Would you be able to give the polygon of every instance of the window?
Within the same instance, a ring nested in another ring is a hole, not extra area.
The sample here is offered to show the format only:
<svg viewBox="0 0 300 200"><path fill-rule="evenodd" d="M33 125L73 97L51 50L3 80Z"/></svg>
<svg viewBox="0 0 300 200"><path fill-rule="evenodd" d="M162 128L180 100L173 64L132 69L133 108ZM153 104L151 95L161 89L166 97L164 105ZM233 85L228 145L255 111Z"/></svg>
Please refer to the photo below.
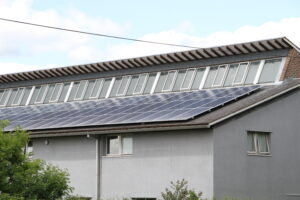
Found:
<svg viewBox="0 0 300 200"><path fill-rule="evenodd" d="M150 75L149 73L148 79L147 79L143 93L144 94L150 94L154 83L157 75L157 73L151 73Z"/></svg>
<svg viewBox="0 0 300 200"><path fill-rule="evenodd" d="M204 85L204 88L208 88L212 87L213 84L216 76L217 75L218 67L211 67L210 69Z"/></svg>
<svg viewBox="0 0 300 200"><path fill-rule="evenodd" d="M269 143L270 133L266 132L258 132L251 131L247 132L247 150L249 154L262 155L269 155L270 153L270 145Z"/></svg>
<svg viewBox="0 0 300 200"><path fill-rule="evenodd" d="M185 74L185 76L181 86L181 90L183 90L190 89L191 85L192 82L194 77L195 71L195 69L188 69Z"/></svg>
<svg viewBox="0 0 300 200"><path fill-rule="evenodd" d="M231 64L229 67L229 69L227 75L225 79L224 86L231 86L235 77L238 67L238 64Z"/></svg>
<svg viewBox="0 0 300 200"><path fill-rule="evenodd" d="M255 62L251 62L248 68L248 71L244 84L253 84L254 82L254 80L256 76L257 72L260 62L261 61L257 61Z"/></svg>
<svg viewBox="0 0 300 200"><path fill-rule="evenodd" d="M202 81L204 74L206 68L202 67L204 68L198 68L196 71L196 73L192 84L191 89L196 90L198 90Z"/></svg>
<svg viewBox="0 0 300 200"><path fill-rule="evenodd" d="M11 93L9 100L8 98L7 106L15 106L20 105L22 99L24 94L25 88L15 88L17 89L13 89Z"/></svg>
<svg viewBox="0 0 300 200"><path fill-rule="evenodd" d="M1 90L0 93L0 106L5 106L7 102L8 98L10 94L10 90L8 89L4 90Z"/></svg>
<svg viewBox="0 0 300 200"><path fill-rule="evenodd" d="M244 80L245 80L245 76L247 72L248 63L240 63L237 70L234 80L233 84L243 84Z"/></svg>
<svg viewBox="0 0 300 200"><path fill-rule="evenodd" d="M215 87L222 86L223 84L224 77L226 73L227 67L226 65L222 65L224 66L220 66L219 65L218 70L213 83L213 87Z"/></svg>
<svg viewBox="0 0 300 200"><path fill-rule="evenodd" d="M146 81L146 80L148 76L147 74L142 74L140 75L135 88L133 94L141 94L143 91Z"/></svg>
<svg viewBox="0 0 300 200"><path fill-rule="evenodd" d="M173 91L180 91L181 87L182 84L186 75L187 70L179 70L177 74L176 80L174 84Z"/></svg>
<svg viewBox="0 0 300 200"><path fill-rule="evenodd" d="M43 86L39 86L35 87L30 103L31 104L40 104L44 102L48 89L48 85L41 85Z"/></svg>
<svg viewBox="0 0 300 200"><path fill-rule="evenodd" d="M282 59L273 59L271 60L266 60L263 67L259 80L259 83L267 83L276 81L277 75L278 75L281 64Z"/></svg>
<svg viewBox="0 0 300 200"><path fill-rule="evenodd" d="M103 83L103 79L99 79L95 80L90 80L88 83L88 84L84 97L85 100L90 99L97 99L99 97L102 87Z"/></svg>
<svg viewBox="0 0 300 200"><path fill-rule="evenodd" d="M173 87L174 83L174 80L176 76L177 71L169 71L168 73L165 81L164 84L162 91L166 92L167 91L171 91Z"/></svg>
<svg viewBox="0 0 300 200"><path fill-rule="evenodd" d="M115 136L109 136L107 137L106 148L107 149L106 151L107 155L125 155L132 154L133 144L133 140L131 136L125 136L117 135Z"/></svg>

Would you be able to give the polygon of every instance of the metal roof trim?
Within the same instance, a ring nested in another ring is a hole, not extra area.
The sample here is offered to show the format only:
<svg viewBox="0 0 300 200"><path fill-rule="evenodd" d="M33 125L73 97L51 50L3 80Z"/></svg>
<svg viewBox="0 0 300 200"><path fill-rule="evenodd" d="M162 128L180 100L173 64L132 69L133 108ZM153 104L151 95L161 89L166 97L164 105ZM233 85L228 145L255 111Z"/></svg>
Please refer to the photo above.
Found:
<svg viewBox="0 0 300 200"><path fill-rule="evenodd" d="M48 77L48 78L78 74L92 73L96 71L110 71L133 68L143 67L157 65L161 65L169 63L182 62L207 59L244 54L262 52L283 49L293 48L300 52L300 48L285 37L263 40L241 43L227 45L202 48L185 51L161 54L139 57L115 60L71 66L24 72L0 75L0 83L5 83L19 81L40 79ZM25 78L23 77L28 77L29 79Z"/></svg>

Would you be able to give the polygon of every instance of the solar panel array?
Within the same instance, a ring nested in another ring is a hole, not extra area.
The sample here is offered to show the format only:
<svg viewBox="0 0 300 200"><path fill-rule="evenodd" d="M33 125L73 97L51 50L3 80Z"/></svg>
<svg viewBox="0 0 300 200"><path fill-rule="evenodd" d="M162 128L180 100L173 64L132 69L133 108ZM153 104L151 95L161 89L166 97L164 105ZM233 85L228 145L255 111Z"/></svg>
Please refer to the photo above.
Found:
<svg viewBox="0 0 300 200"><path fill-rule="evenodd" d="M259 89L259 86L249 86L247 87L239 87L223 89L203 90L188 92L161 94L155 94L151 95L122 98L116 98L100 100L62 103L57 104L39 105L5 108L0 109L0 120L8 119L11 123L5 130L9 131L18 125L27 130L37 130L63 128L111 125L158 122L179 121L187 120L199 115L203 114L251 93Z"/></svg>

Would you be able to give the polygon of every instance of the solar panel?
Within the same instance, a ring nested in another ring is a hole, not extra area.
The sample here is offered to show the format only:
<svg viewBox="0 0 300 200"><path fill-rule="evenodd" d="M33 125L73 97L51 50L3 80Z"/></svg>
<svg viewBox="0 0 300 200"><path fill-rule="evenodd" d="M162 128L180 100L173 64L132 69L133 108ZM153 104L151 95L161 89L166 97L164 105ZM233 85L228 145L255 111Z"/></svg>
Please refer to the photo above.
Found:
<svg viewBox="0 0 300 200"><path fill-rule="evenodd" d="M5 108L0 109L0 119L7 119L11 121L11 125L5 128L11 131L15 126L20 125L23 129L30 130L35 130L61 128L80 127L92 126L113 125L156 122L179 121L188 120L224 105L258 90L260 86L250 86L246 87L226 88L175 93L161 94L157 94L142 96L87 101L37 105Z"/></svg>

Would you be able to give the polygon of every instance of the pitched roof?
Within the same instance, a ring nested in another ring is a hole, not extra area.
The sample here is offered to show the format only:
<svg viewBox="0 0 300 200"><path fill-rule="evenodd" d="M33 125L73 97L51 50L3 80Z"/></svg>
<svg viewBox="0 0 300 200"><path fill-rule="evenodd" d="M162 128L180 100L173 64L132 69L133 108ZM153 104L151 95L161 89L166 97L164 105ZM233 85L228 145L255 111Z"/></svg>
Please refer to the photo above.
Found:
<svg viewBox="0 0 300 200"><path fill-rule="evenodd" d="M261 52L284 49L289 49L293 48L300 52L298 47L285 37L278 38L265 40L263 40L222 46L206 48L201 48L193 50L148 56L133 58L102 62L79 65L57 68L16 73L10 74L0 75L0 83L5 83L19 81L39 79L47 78L64 76L69 75L84 74L88 73L110 71L123 69L136 68L158 65L163 64L206 59L229 56L244 54Z"/></svg>

